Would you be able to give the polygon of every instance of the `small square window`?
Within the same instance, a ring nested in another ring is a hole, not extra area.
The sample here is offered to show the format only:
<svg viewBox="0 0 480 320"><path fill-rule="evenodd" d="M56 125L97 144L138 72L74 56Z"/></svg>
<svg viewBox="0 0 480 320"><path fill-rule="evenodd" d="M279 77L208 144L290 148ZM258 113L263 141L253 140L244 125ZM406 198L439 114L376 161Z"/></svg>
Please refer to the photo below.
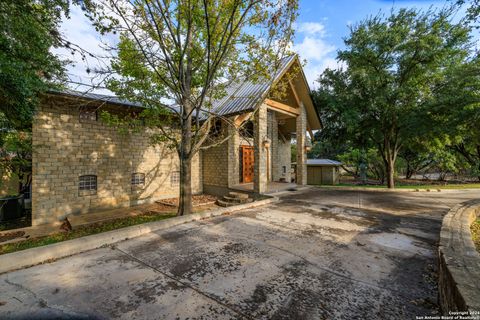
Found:
<svg viewBox="0 0 480 320"><path fill-rule="evenodd" d="M95 175L84 175L79 177L79 194L80 196L87 195L95 195L97 191L97 176Z"/></svg>
<svg viewBox="0 0 480 320"><path fill-rule="evenodd" d="M179 186L180 180L180 173L179 171L175 171L171 173L171 178L170 176L171 181L171 185L172 187L177 186Z"/></svg>
<svg viewBox="0 0 480 320"><path fill-rule="evenodd" d="M79 121L82 122L93 122L97 121L97 114L96 110L88 109L81 109L79 115Z"/></svg>
<svg viewBox="0 0 480 320"><path fill-rule="evenodd" d="M143 187L145 184L145 174L143 173L133 173L131 177L131 185L137 187Z"/></svg>

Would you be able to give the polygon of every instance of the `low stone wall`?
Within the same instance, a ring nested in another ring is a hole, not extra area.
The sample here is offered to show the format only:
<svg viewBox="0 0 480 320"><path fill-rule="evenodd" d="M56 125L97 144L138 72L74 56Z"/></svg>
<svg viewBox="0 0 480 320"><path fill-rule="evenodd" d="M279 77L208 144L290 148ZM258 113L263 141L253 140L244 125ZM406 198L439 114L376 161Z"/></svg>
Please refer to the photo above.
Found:
<svg viewBox="0 0 480 320"><path fill-rule="evenodd" d="M439 277L438 281L439 291L439 302L442 313L447 315L451 312L461 311L480 312L480 255L477 251L471 237L470 227L472 223L480 214L480 200L472 200L460 204L451 209L448 214L444 217L440 236L439 251Z"/></svg>

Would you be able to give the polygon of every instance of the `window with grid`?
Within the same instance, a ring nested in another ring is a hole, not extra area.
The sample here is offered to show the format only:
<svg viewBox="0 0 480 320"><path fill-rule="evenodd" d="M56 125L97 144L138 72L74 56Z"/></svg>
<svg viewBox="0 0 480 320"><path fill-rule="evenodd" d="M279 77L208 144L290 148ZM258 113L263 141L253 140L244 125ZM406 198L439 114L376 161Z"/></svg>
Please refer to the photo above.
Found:
<svg viewBox="0 0 480 320"><path fill-rule="evenodd" d="M131 179L131 184L132 186L143 187L145 183L145 174L143 173L133 173Z"/></svg>
<svg viewBox="0 0 480 320"><path fill-rule="evenodd" d="M97 188L97 176L95 175L84 175L79 177L79 190L80 194L96 194Z"/></svg>
<svg viewBox="0 0 480 320"><path fill-rule="evenodd" d="M179 171L175 171L173 172L172 173L170 178L171 180L171 184L172 188L174 186L178 186L180 182L180 173Z"/></svg>
<svg viewBox="0 0 480 320"><path fill-rule="evenodd" d="M88 109L82 109L81 111L80 109L79 118L80 122L88 122L97 121L97 114L96 110Z"/></svg>

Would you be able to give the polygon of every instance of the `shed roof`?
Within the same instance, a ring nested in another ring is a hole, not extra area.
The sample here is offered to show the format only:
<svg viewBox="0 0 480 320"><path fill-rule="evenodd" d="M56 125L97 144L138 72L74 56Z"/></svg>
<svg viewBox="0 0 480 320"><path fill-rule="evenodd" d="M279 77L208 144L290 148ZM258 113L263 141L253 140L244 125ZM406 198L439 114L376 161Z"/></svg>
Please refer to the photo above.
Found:
<svg viewBox="0 0 480 320"><path fill-rule="evenodd" d="M326 159L307 159L307 165L318 166L339 166L343 163L334 160Z"/></svg>

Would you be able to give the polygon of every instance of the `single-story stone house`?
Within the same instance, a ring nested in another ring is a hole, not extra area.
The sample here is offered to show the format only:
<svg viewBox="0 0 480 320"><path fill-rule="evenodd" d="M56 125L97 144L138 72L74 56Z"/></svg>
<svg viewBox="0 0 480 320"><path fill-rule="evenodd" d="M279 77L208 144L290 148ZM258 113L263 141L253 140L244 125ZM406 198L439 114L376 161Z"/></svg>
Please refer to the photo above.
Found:
<svg viewBox="0 0 480 320"><path fill-rule="evenodd" d="M99 120L97 112L101 108L110 112L135 113L143 106L109 96L71 91L47 93L43 98L34 118L33 127L32 225L57 223L69 215L152 202L159 199L177 196L179 187L179 162L176 151L157 145L151 145L147 132L122 135L115 129ZM215 104L212 110L236 125L252 118L253 139L245 139L233 128L227 141L217 146L199 152L193 159L192 174L192 188L194 193L206 193L221 194L238 187L262 194L268 192L270 182L291 182L293 178L298 185L307 184L307 174L305 146L307 131L320 129L320 121L310 95L310 91L297 56L292 56L284 60L281 69L269 83L256 83L246 82L234 85L227 90L227 95ZM292 67L298 69L294 78L290 79L285 97L280 101L267 98L272 85L281 80ZM292 136L297 140L297 177L290 177Z"/></svg>

